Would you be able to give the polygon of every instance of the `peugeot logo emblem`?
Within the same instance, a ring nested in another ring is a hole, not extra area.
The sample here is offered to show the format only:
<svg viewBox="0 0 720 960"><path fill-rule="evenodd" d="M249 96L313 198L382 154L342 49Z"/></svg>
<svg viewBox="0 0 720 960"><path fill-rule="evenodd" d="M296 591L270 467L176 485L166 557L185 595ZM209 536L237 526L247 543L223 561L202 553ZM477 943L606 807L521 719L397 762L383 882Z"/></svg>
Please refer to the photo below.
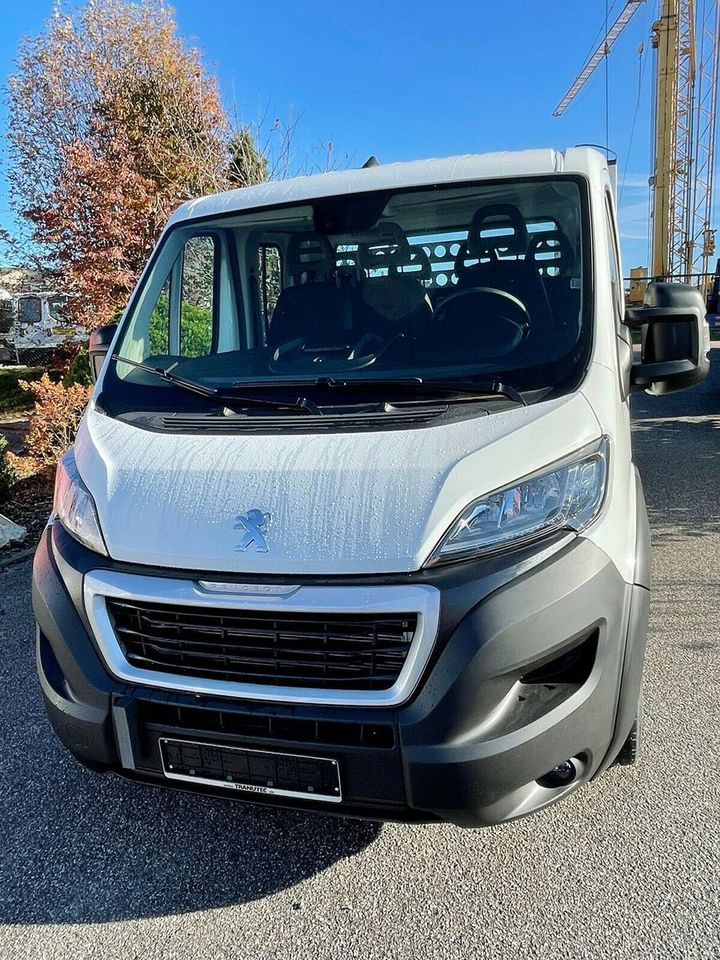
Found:
<svg viewBox="0 0 720 960"><path fill-rule="evenodd" d="M237 517L234 529L243 531L241 539L234 550L245 552L251 545L255 544L255 552L262 553L268 552L269 548L266 539L266 532L272 521L271 513L264 513L257 509L251 509Z"/></svg>

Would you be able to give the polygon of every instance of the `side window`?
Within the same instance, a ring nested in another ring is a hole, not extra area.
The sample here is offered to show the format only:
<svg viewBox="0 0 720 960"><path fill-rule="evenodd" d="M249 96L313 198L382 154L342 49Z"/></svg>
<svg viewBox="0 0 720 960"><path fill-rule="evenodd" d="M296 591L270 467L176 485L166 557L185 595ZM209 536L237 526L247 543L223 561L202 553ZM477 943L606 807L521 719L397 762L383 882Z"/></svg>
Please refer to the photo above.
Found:
<svg viewBox="0 0 720 960"><path fill-rule="evenodd" d="M218 253L216 239L208 234L189 238L185 245L183 255L181 289L180 336L180 352L182 356L190 358L208 355L211 351L216 292L217 262Z"/></svg>
<svg viewBox="0 0 720 960"><path fill-rule="evenodd" d="M14 305L11 296L4 298L0 298L0 334L5 334L10 333L14 318Z"/></svg>
<svg viewBox="0 0 720 960"><path fill-rule="evenodd" d="M42 317L42 312L41 301L39 297L23 297L18 300L18 319L20 323L30 324L39 323Z"/></svg>
<svg viewBox="0 0 720 960"><path fill-rule="evenodd" d="M55 297L48 300L48 309L50 317L53 323L60 324L64 322L63 312L66 304L65 298L59 297Z"/></svg>
<svg viewBox="0 0 720 960"><path fill-rule="evenodd" d="M230 235L220 231L194 233L189 235L189 230L179 230L169 237L139 297L119 348L128 359L140 361L153 357L168 357L178 360L201 358L212 354L237 350L243 347L242 312L242 294L233 269L233 246Z"/></svg>
<svg viewBox="0 0 720 960"><path fill-rule="evenodd" d="M271 318L282 289L282 256L279 247L273 244L260 244L258 248L258 288L260 303L260 312L266 330Z"/></svg>
<svg viewBox="0 0 720 960"><path fill-rule="evenodd" d="M624 295L622 278L611 202L609 196L606 196L606 225L608 244L608 255L612 295L616 325L619 329L624 317Z"/></svg>

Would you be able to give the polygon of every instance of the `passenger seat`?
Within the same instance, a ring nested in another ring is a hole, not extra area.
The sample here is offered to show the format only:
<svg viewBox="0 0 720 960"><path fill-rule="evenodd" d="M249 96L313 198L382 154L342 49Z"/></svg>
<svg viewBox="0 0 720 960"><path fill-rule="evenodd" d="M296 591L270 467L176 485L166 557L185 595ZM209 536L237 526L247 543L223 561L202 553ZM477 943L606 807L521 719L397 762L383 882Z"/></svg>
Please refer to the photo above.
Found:
<svg viewBox="0 0 720 960"><path fill-rule="evenodd" d="M294 284L283 289L276 304L268 330L268 346L273 350L294 340L303 339L310 345L338 347L352 342L352 291L345 285L335 283L335 256L331 243L325 235L310 233L299 233L291 236L285 256L286 269Z"/></svg>
<svg viewBox="0 0 720 960"><path fill-rule="evenodd" d="M358 290L358 314L357 325L363 333L377 335L387 342L400 333L412 341L429 327L432 315L432 306L423 283L431 278L430 261L422 248L412 248L398 225L396 238L384 239L379 242L360 245L358 252L358 261L364 275ZM372 276L371 271L387 271L385 275Z"/></svg>

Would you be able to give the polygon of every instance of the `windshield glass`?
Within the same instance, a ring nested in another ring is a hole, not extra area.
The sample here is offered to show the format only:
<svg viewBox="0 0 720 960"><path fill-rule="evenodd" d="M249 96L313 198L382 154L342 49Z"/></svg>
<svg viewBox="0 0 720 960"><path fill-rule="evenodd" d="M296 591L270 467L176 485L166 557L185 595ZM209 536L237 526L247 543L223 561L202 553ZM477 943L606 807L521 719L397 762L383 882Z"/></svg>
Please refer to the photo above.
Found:
<svg viewBox="0 0 720 960"><path fill-rule="evenodd" d="M423 383L499 379L522 391L558 389L581 373L588 359L590 331L585 309L588 285L584 231L584 204L578 180L552 175L544 179L508 180L459 186L362 193L184 223L167 233L128 313L116 352L118 359L111 366L104 389L142 388L144 401L177 399L178 385L136 366L141 363L217 390L256 391L308 383L307 396L319 380L367 381L420 378Z"/></svg>

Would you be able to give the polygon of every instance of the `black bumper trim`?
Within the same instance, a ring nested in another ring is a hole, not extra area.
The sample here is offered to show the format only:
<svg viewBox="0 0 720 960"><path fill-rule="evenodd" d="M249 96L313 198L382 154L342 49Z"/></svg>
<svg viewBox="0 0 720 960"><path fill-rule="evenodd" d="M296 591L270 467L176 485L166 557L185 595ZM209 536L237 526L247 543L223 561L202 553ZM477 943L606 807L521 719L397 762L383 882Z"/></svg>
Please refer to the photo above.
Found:
<svg viewBox="0 0 720 960"><path fill-rule="evenodd" d="M372 818L407 820L446 820L469 827L494 823L539 810L593 777L601 769L618 728L616 713L622 684L637 681L646 624L641 613L631 615L634 588L624 583L608 558L592 544L579 538L541 561L499 571L496 565L485 578L481 564L442 572L441 624L432 663L412 700L397 708L349 708L234 701L143 688L113 680L104 668L88 630L82 608L82 569L92 569L92 555L48 530L41 541L35 561L34 604L41 639L49 645L61 678L51 682L41 656L37 661L47 709L59 739L84 763L144 781L179 788L163 778L154 743L164 728L145 724L139 707L145 701L272 718L392 725L395 731L393 749L290 741L269 738L212 734L220 742L242 742L285 752L304 751L341 761L347 800L335 810L299 801L280 805ZM519 679L593 631L597 631L596 658L584 683L525 688ZM548 789L535 781L561 761L576 757L580 776L568 787ZM207 731L182 729L183 735L207 737ZM81 704L93 710L82 722Z"/></svg>

